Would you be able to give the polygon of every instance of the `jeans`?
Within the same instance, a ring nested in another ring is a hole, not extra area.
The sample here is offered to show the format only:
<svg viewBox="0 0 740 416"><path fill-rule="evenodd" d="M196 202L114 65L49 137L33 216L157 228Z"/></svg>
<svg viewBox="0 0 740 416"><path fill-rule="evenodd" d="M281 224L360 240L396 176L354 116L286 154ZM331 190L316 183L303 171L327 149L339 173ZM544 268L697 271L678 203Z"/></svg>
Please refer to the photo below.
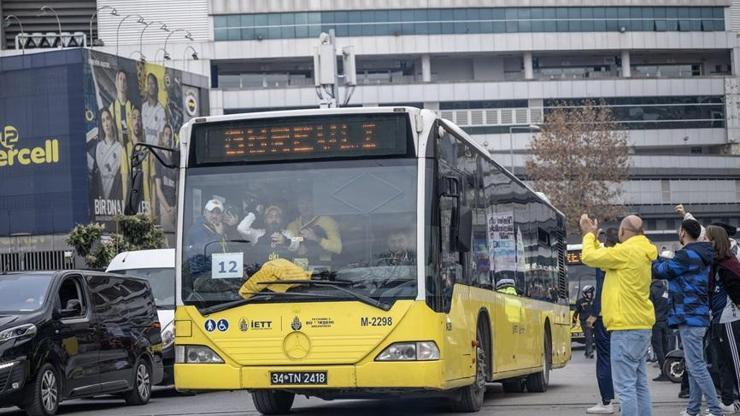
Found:
<svg viewBox="0 0 740 416"><path fill-rule="evenodd" d="M692 327L681 325L679 330L684 349L686 368L689 374L689 402L687 408L687 412L691 415L698 415L700 411L702 396L706 397L709 410L713 415L721 415L720 403L716 393L715 387L708 371L706 362L704 358L704 339L707 329L706 327Z"/></svg>
<svg viewBox="0 0 740 416"><path fill-rule="evenodd" d="M620 330L611 332L611 367L614 387L620 399L622 416L651 416L651 400L648 386L646 362L648 349L651 337L651 330Z"/></svg>
<svg viewBox="0 0 740 416"><path fill-rule="evenodd" d="M659 365L662 375L662 370L665 359L665 355L669 352L668 347L669 333L670 331L666 322L662 321L663 322L656 322L653 327L652 332L652 338L651 343Z"/></svg>
<svg viewBox="0 0 740 416"><path fill-rule="evenodd" d="M596 365L596 373L599 390L603 404L609 404L614 398L614 391L611 368L610 357L610 334L606 330L603 324L602 318L598 318L594 325L595 340L597 356Z"/></svg>

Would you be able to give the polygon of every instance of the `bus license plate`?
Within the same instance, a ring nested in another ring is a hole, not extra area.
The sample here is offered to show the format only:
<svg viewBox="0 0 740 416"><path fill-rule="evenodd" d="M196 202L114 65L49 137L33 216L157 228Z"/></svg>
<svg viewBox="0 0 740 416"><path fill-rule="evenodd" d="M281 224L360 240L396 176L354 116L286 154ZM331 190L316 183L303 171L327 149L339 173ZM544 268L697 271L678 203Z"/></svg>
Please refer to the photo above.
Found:
<svg viewBox="0 0 740 416"><path fill-rule="evenodd" d="M303 372L271 372L271 385L327 385L327 371L305 371Z"/></svg>

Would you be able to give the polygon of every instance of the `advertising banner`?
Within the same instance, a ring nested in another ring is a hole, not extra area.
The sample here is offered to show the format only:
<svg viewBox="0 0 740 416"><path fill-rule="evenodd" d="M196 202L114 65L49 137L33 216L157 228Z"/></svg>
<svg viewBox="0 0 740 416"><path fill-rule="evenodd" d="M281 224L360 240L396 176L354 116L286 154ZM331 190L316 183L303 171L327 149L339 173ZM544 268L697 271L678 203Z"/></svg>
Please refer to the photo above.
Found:
<svg viewBox="0 0 740 416"><path fill-rule="evenodd" d="M184 121L198 114L198 88L182 85L182 72L155 64L121 58L91 51L87 64L87 84L85 105L87 164L90 187L90 203L94 222L109 223L115 215L123 213L127 196L131 185L129 181L130 155L136 143L147 143L171 148L177 146L179 130ZM163 166L150 154L144 162L143 198L138 212L150 214L160 223L165 231L174 231L176 212L177 171ZM163 159L171 161L172 154L166 152L159 152Z"/></svg>
<svg viewBox="0 0 740 416"><path fill-rule="evenodd" d="M78 110L82 105L82 93L80 89L82 74L73 68L79 68L82 54L78 51L70 56L63 57L60 53L21 58L22 57L3 58L0 62L0 236L25 236L37 234L66 233L76 222L87 222L87 187L84 164L84 141L75 142L75 132L82 130L82 120L78 118Z"/></svg>
<svg viewBox="0 0 740 416"><path fill-rule="evenodd" d="M113 232L111 221L115 215L122 214L129 189L130 154L135 144L141 142L172 148L178 145L178 131L185 121L208 112L208 101L200 102L206 95L207 78L155 64L123 58L83 48L71 48L34 54L0 57L0 196L0 236L27 236L68 233L76 224L102 223ZM144 196L139 211L153 216L166 232L173 232L176 215L177 171L163 167L149 154L144 164ZM171 160L171 153L161 152L162 159Z"/></svg>

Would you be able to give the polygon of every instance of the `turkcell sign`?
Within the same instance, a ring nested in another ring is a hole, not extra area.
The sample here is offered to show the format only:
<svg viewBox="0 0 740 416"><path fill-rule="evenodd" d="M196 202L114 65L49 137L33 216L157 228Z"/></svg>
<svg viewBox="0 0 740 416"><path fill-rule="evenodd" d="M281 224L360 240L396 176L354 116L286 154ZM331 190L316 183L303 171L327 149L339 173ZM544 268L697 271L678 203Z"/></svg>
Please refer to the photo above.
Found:
<svg viewBox="0 0 740 416"><path fill-rule="evenodd" d="M5 126L0 137L0 168L18 165L36 165L53 164L59 162L59 141L56 139L45 139L43 146L29 147L23 147L20 141L20 134L16 128L12 126Z"/></svg>

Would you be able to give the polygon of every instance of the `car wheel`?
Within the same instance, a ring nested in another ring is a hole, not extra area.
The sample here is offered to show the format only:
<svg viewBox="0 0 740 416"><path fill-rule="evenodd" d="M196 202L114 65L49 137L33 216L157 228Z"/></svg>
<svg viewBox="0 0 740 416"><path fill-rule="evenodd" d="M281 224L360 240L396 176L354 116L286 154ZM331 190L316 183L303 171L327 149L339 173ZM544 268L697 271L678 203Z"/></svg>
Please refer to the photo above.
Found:
<svg viewBox="0 0 740 416"><path fill-rule="evenodd" d="M151 395L151 370L147 361L140 358L134 367L134 388L123 396L127 405L143 405L149 402Z"/></svg>
<svg viewBox="0 0 740 416"><path fill-rule="evenodd" d="M58 410L61 390L59 377L57 372L52 365L47 363L42 366L38 372L35 381L28 386L24 396L23 408L29 416L51 416L56 414Z"/></svg>
<svg viewBox="0 0 740 416"><path fill-rule="evenodd" d="M295 394L283 391L267 390L258 390L251 393L253 402L257 410L264 415L276 415L287 414L289 413L293 403Z"/></svg>

